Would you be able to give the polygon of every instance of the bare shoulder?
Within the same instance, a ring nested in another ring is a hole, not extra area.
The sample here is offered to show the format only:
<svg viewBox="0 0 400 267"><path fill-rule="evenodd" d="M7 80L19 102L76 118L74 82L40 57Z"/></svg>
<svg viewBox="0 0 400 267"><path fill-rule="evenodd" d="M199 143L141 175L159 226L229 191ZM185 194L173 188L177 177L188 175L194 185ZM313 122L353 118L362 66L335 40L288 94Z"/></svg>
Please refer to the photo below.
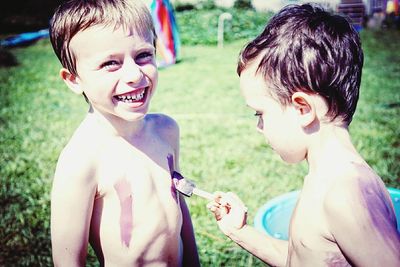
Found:
<svg viewBox="0 0 400 267"><path fill-rule="evenodd" d="M167 115L159 113L151 113L153 114L149 114L146 116L146 120L150 123L155 124L162 130L171 131L175 131L179 129L177 122L171 117Z"/></svg>
<svg viewBox="0 0 400 267"><path fill-rule="evenodd" d="M66 145L61 152L59 156L57 165L72 167L82 167L86 165L89 166L93 159L95 155L94 150L94 146L84 141L91 142L88 140L77 140L76 138L72 138ZM75 170L70 170L73 171Z"/></svg>
<svg viewBox="0 0 400 267"><path fill-rule="evenodd" d="M323 205L327 224L329 228L331 239L337 244L341 251L354 266L399 266L400 260L400 252L398 248L400 245L400 236L397 230L396 218L389 194L384 184L379 176L366 164L357 164L346 167L338 173L343 177L338 177L326 194Z"/></svg>
<svg viewBox="0 0 400 267"><path fill-rule="evenodd" d="M381 178L366 164L350 164L340 170L336 175L338 176L335 181L327 192L324 204L324 208L328 217L335 220L338 218L344 218L349 217L363 219L370 217L370 211L373 210L383 216L394 219L393 208L389 194Z"/></svg>
<svg viewBox="0 0 400 267"><path fill-rule="evenodd" d="M98 152L101 147L99 143L99 139L94 136L85 126L80 126L75 132L60 154L57 163L56 172L54 177L55 181L60 180L67 180L69 183L76 182L90 183L93 176L96 161L99 153Z"/></svg>
<svg viewBox="0 0 400 267"><path fill-rule="evenodd" d="M348 206L351 203L355 205L360 203L361 198L362 200L363 191L372 186L377 190L381 188L380 178L367 166L342 166L341 169L326 175L334 176L333 181L331 185L327 191L324 205L329 209L334 209L342 207L342 205Z"/></svg>
<svg viewBox="0 0 400 267"><path fill-rule="evenodd" d="M151 125L151 129L152 128L163 138L165 138L171 142L176 142L176 139L179 138L179 127L176 121L171 117L167 115L158 113L156 114L148 114L146 117L147 122Z"/></svg>

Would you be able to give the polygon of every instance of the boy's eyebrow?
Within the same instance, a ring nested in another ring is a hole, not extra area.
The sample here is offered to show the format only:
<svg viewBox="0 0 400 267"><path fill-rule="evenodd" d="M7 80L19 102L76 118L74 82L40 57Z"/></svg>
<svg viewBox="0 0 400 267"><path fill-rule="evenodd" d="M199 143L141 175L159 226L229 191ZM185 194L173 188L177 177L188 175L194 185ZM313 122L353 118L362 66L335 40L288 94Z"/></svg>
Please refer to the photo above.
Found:
<svg viewBox="0 0 400 267"><path fill-rule="evenodd" d="M156 49L153 44L145 42L147 43L143 45L142 46L135 49L137 51L139 51L145 49L149 49L156 50Z"/></svg>
<svg viewBox="0 0 400 267"><path fill-rule="evenodd" d="M95 58L94 62L98 63L96 64L100 64L102 63L109 60L112 60L118 57L118 53L112 53L114 54L99 55L99 56Z"/></svg>
<svg viewBox="0 0 400 267"><path fill-rule="evenodd" d="M111 60L115 60L118 58L118 54L116 53L112 54L109 54L99 55L92 59L90 66L94 69L98 69L101 68L102 64L103 64Z"/></svg>

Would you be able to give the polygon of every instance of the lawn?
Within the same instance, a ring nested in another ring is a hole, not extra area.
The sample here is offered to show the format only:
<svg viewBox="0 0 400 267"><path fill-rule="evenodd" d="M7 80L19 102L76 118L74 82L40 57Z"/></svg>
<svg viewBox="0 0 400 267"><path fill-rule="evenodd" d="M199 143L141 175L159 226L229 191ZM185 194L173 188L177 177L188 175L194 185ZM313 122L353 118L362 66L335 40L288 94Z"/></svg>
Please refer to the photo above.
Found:
<svg viewBox="0 0 400 267"><path fill-rule="evenodd" d="M251 225L258 208L269 199L286 192L300 188L307 169L304 163L296 166L283 163L265 143L263 137L255 131L256 120L252 113L245 105L239 93L236 63L238 53L247 40L258 32L260 27L249 27L260 24L262 17L245 14L248 18L258 21L248 26L246 35L240 35L240 25L233 21L231 34L222 50L215 46L214 32L207 34L200 30L182 28L183 45L179 64L159 70L159 85L151 107L151 112L160 112L170 115L179 123L181 131L181 149L180 162L182 173L197 183L199 187L209 191L219 190L234 191L240 196L249 208L249 221ZM51 266L49 224L49 194L56 161L59 153L85 114L88 107L83 98L71 93L58 77L59 64L52 51L48 40L44 39L31 46L12 50L20 65L14 67L0 69L0 207L0 266ZM377 32L366 30L361 32L365 56L361 93L357 111L350 129L356 147L382 178L388 186L400 188L400 129L399 125L400 105L400 55L396 51L400 42L400 31L381 30ZM211 215L205 207L206 201L195 196L187 200L193 220L202 266L264 266L260 261L244 251L220 233ZM197 39L190 39L191 31L204 33ZM194 18L188 13L183 13L177 18L186 20ZM89 256L88 265L97 266L93 256ZM216 17L208 12L202 16ZM243 20L238 11L238 20Z"/></svg>

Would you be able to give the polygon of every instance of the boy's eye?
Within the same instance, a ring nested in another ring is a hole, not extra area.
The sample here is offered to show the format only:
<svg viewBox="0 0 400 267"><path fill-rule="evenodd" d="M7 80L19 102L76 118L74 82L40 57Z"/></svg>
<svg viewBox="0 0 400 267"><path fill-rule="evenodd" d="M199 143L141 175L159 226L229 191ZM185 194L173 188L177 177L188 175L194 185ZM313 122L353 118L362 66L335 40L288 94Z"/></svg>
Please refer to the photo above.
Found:
<svg viewBox="0 0 400 267"><path fill-rule="evenodd" d="M103 68L104 68L108 70L114 70L118 68L120 64L118 61L114 60L108 60L110 61L105 61L107 62L102 63L100 67Z"/></svg>
<svg viewBox="0 0 400 267"><path fill-rule="evenodd" d="M262 113L258 111L255 111L257 112L253 115L258 117L262 116Z"/></svg>
<svg viewBox="0 0 400 267"><path fill-rule="evenodd" d="M153 53L151 52L143 52L137 55L139 56L136 57L136 61L139 63L144 63L150 61L152 61L153 57Z"/></svg>

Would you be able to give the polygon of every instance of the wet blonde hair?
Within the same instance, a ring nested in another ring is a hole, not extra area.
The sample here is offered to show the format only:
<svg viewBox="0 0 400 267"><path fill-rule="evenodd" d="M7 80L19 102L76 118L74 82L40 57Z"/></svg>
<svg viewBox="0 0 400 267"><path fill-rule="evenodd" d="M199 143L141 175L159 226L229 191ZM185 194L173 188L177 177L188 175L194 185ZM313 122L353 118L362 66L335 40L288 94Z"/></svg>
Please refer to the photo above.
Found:
<svg viewBox="0 0 400 267"><path fill-rule="evenodd" d="M140 36L145 38L150 31L153 36L153 44L155 46L156 36L152 18L149 9L145 4L138 0L71 0L64 3L57 8L50 22L50 38L53 48L63 67L67 69L73 74L77 75L76 64L76 59L74 54L70 47L71 39L79 32L96 25L111 26L115 28L123 27L125 29L133 29Z"/></svg>

